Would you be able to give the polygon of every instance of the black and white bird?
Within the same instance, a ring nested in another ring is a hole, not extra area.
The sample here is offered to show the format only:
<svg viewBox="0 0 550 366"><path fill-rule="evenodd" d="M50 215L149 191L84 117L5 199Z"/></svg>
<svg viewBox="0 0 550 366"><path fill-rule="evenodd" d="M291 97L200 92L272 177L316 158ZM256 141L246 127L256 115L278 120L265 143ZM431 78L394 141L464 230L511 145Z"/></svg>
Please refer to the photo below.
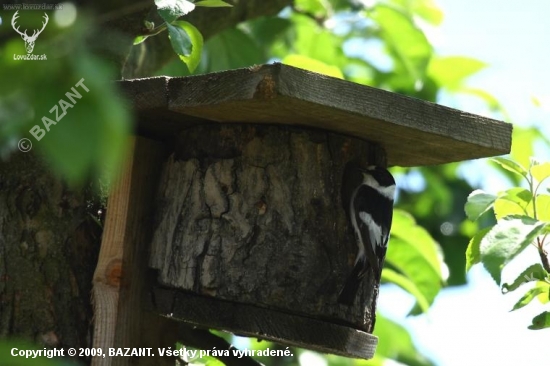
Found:
<svg viewBox="0 0 550 366"><path fill-rule="evenodd" d="M355 298L361 281L370 268L376 280L379 282L383 266L392 222L395 187L394 177L386 169L376 166L370 166L364 169L355 161L351 161L346 166L344 170L341 195L344 208L355 235L355 239L358 246L358 252L354 267L338 297L338 302L346 305L351 306Z"/></svg>

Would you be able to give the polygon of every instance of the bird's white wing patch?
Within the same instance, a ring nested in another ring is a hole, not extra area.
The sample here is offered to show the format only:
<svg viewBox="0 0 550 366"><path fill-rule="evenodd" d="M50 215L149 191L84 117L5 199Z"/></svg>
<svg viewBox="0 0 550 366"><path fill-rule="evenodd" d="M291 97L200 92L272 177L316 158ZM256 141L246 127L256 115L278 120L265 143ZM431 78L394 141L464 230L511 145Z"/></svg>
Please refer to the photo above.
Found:
<svg viewBox="0 0 550 366"><path fill-rule="evenodd" d="M365 224L369 231L369 235L371 244L373 248L373 252L377 254L376 247L382 245L379 242L383 236L382 235L382 230L381 226L377 224L369 213L363 211L359 212L359 217Z"/></svg>

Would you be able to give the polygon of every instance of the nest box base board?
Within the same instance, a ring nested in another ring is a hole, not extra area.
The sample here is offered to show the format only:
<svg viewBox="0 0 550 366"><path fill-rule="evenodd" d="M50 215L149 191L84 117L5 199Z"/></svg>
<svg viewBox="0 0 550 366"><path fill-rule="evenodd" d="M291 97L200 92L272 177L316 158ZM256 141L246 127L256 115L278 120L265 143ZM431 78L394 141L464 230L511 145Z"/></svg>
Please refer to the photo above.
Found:
<svg viewBox="0 0 550 366"><path fill-rule="evenodd" d="M157 287L153 290L154 297L155 311L163 316L203 328L209 328L227 331L239 335L258 338L272 341L285 345L309 349L323 353L327 353L356 358L369 359L373 357L378 342L378 338L366 332L342 325L290 314L251 305L235 303L197 295L189 292Z"/></svg>

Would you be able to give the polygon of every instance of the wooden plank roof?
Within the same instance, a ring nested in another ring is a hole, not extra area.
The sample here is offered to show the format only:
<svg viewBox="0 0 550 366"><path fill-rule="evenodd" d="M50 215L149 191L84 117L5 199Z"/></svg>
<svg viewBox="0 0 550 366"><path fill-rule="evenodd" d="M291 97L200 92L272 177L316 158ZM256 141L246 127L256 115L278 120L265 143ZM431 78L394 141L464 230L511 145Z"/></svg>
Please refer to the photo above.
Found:
<svg viewBox="0 0 550 366"><path fill-rule="evenodd" d="M180 78L161 77L120 81L120 85L132 104L138 116L138 132L145 135L169 136L187 127L200 123L255 123L298 126L324 129L361 138L382 145L387 152L388 166L417 166L447 163L510 153L512 125L503 122L417 99L280 64L272 64L248 68Z"/></svg>

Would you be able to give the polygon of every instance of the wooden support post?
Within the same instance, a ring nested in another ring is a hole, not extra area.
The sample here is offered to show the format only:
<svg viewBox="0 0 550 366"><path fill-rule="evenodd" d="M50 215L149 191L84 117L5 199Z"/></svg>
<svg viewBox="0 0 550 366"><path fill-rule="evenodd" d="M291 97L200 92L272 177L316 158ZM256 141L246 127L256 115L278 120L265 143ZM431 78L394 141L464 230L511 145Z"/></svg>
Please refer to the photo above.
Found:
<svg viewBox="0 0 550 366"><path fill-rule="evenodd" d="M148 246L151 236L152 205L164 152L161 143L139 137L131 140L131 152L126 165L118 181L114 186L108 202L106 221L98 263L93 280L94 326L93 347L100 348L106 353L111 348L131 347L154 348L150 351L155 357L108 357L93 357L92 366L129 365L173 365L175 360L161 359L156 348L174 346L177 324L145 310L148 280L147 276Z"/></svg>

